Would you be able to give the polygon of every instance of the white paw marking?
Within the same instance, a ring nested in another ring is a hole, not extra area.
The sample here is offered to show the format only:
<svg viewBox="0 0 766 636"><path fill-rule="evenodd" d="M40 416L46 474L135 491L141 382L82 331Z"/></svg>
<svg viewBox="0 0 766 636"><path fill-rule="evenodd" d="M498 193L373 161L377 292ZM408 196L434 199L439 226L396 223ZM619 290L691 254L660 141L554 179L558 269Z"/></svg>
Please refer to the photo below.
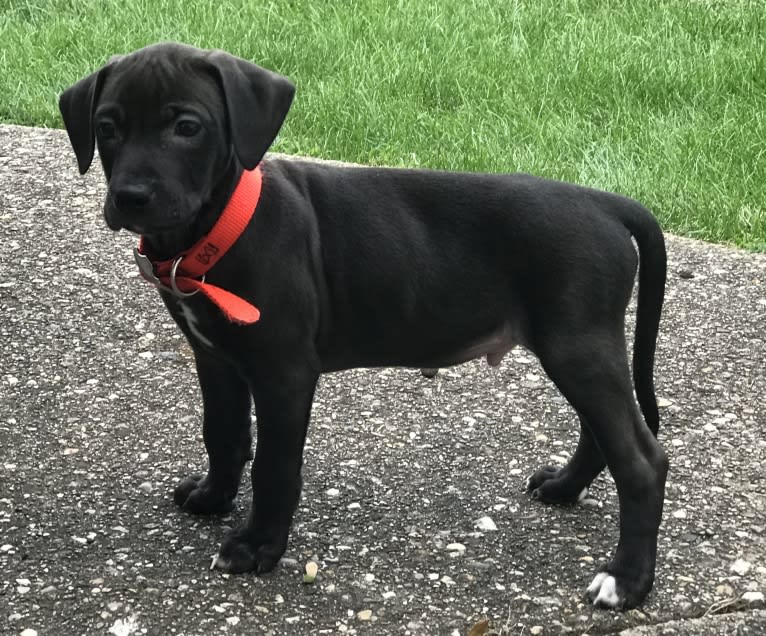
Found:
<svg viewBox="0 0 766 636"><path fill-rule="evenodd" d="M603 581L609 576L606 572L599 572L595 577L587 589L588 594L595 594L597 590L599 590Z"/></svg>
<svg viewBox="0 0 766 636"><path fill-rule="evenodd" d="M218 555L214 555L211 560L210 570L219 569L224 571L228 571L230 564L229 560Z"/></svg>
<svg viewBox="0 0 766 636"><path fill-rule="evenodd" d="M179 305L189 328L195 337L208 347L213 348L213 343L201 333L199 329L197 319L189 307L183 302L179 302Z"/></svg>
<svg viewBox="0 0 766 636"><path fill-rule="evenodd" d="M605 572L601 572L596 575L593 581L588 588L588 594L596 596L593 600L593 605L600 605L614 608L620 606L623 601L617 591L617 585L614 577Z"/></svg>
<svg viewBox="0 0 766 636"><path fill-rule="evenodd" d="M577 503L581 502L586 498L589 493L589 491L588 487L586 487L578 494L577 499Z"/></svg>

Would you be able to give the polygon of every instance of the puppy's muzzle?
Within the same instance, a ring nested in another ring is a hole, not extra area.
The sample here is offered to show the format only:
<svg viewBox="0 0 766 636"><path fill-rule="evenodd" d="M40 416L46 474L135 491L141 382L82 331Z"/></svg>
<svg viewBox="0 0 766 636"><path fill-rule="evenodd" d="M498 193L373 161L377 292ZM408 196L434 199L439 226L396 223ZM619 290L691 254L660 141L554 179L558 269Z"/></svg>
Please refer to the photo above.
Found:
<svg viewBox="0 0 766 636"><path fill-rule="evenodd" d="M138 210L145 209L152 201L154 197L151 187L145 183L126 183L110 189L110 193L115 206L121 211L128 212L132 210Z"/></svg>
<svg viewBox="0 0 766 636"><path fill-rule="evenodd" d="M123 228L139 233L143 233L156 225L167 224L164 219L158 217L156 208L158 201L157 192L150 182L145 181L113 182L110 185L105 208L105 215L107 223L112 230L119 230Z"/></svg>

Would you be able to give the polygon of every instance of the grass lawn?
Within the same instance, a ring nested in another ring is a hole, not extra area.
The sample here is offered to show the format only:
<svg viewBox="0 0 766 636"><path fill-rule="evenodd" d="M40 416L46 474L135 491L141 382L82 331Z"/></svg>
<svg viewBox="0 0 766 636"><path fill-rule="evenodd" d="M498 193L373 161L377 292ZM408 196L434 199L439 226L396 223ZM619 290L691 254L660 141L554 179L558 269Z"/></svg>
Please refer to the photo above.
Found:
<svg viewBox="0 0 766 636"><path fill-rule="evenodd" d="M488 171L524 171L625 193L649 205L669 231L766 251L766 4L761 0L121 0L0 0L0 122L59 127L56 94L114 54L160 40L171 39L227 50L289 76L298 86L296 101L274 150L363 163Z"/></svg>

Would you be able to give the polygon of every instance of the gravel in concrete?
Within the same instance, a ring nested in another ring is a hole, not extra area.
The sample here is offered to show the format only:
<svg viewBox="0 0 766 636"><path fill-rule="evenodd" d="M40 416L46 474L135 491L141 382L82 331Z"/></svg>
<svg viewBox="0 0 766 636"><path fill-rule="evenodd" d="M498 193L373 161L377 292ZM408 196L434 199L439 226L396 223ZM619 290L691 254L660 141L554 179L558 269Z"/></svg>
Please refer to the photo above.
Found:
<svg viewBox="0 0 766 636"><path fill-rule="evenodd" d="M543 464L564 462L576 443L576 419L529 354L519 348L494 371L481 361L442 371L431 381L415 370L359 370L325 376L318 390L306 452L305 489L285 559L275 573L264 577L226 575L208 568L227 529L243 519L250 487L229 517L209 519L190 516L174 507L170 493L177 479L204 466L198 391L190 351L151 288L139 279L132 257L133 236L111 233L100 218L104 181L98 168L80 178L63 132L0 126L0 602L0 631L4 634L465 634L484 616L495 634L546 634L757 634L766 632L763 598L766 587L766 373L766 257L670 236L668 294L658 353L657 381L663 419L660 437L671 459L655 589L642 609L620 614L593 610L582 596L585 587L617 542L616 488L608 475L598 479L586 500L576 507L550 508L528 499L523 490L524 477ZM306 562L319 565L314 584L303 584Z"/></svg>

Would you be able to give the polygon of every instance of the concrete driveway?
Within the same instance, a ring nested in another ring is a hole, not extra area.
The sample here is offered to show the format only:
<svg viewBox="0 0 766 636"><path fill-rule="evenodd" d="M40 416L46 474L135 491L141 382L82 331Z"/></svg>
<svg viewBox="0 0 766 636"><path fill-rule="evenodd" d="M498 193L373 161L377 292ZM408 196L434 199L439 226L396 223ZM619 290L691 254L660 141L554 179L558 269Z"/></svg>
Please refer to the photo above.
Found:
<svg viewBox="0 0 766 636"><path fill-rule="evenodd" d="M191 354L152 288L139 279L132 257L133 236L111 233L101 219L103 180L99 168L80 178L63 132L0 126L0 634L41 634L466 634L485 616L490 623L473 634L677 634L766 633L763 599L766 584L766 257L670 236L668 291L656 370L663 417L660 437L671 458L655 588L644 607L624 614L592 610L582 591L616 544L618 508L611 477L600 477L583 506L550 509L528 499L523 490L524 477L543 464L564 461L576 442L576 420L530 354L517 349L494 371L479 361L443 371L432 381L413 370L358 370L324 377L318 390L306 453L305 488L286 556L278 570L266 577L230 576L208 569L224 533L246 514L242 504L225 518L195 518L175 509L169 492L181 475L204 468L199 399ZM310 559L320 566L315 583L303 584L303 568Z"/></svg>

